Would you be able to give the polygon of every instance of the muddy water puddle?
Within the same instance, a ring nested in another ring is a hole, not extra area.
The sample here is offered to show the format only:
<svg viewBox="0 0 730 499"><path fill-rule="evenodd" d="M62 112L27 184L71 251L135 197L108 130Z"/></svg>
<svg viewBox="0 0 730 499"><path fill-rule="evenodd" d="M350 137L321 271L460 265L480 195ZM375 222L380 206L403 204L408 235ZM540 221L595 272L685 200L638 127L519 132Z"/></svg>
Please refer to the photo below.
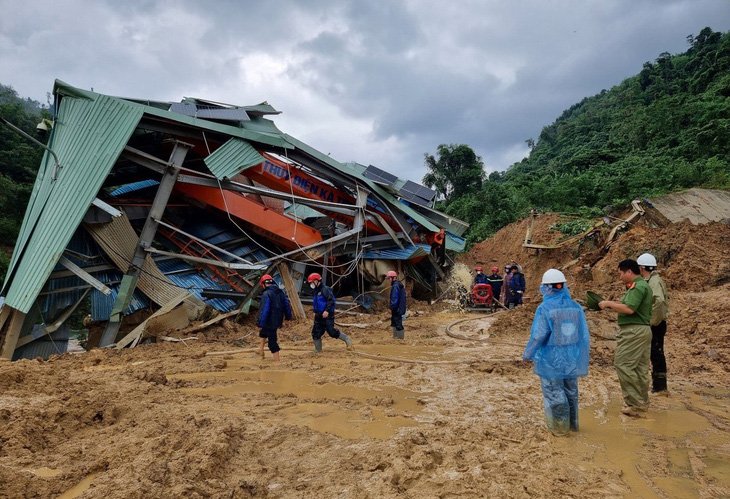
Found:
<svg viewBox="0 0 730 499"><path fill-rule="evenodd" d="M85 478L75 486L62 494L58 496L58 499L74 499L80 496L89 489L92 482L99 474L99 472L91 474Z"/></svg>
<svg viewBox="0 0 730 499"><path fill-rule="evenodd" d="M582 467L617 471L630 490L625 492L625 497L653 498L658 497L685 497L698 495L703 488L709 485L730 495L730 435L715 428L705 417L689 410L678 400L658 409L650 409L645 418L635 419L620 415L621 402L616 400L603 407L588 407L580 410L580 432L568 438L556 439L556 446L572 455Z"/></svg>
<svg viewBox="0 0 730 499"><path fill-rule="evenodd" d="M385 439L395 434L399 428L421 424L413 418L422 412L424 394L391 386L375 389L320 381L303 372L270 370L262 371L231 371L170 375L169 379L197 380L220 380L226 384L197 388L181 388L180 392L192 395L205 395L220 396L234 399L234 407L216 408L232 414L246 415L245 408L252 402L239 396L245 394L295 395L299 399L308 401L276 410L271 419L283 423L309 427L313 430L337 435L343 438L354 439L364 436ZM344 399L354 400L362 404L359 409L341 407L336 403ZM203 405L201 409L212 409L212 406ZM387 407L387 412L379 407Z"/></svg>
<svg viewBox="0 0 730 499"><path fill-rule="evenodd" d="M49 478L54 477L59 475L64 472L58 469L54 469L45 467L41 467L33 470L28 470L33 474L38 477L45 478Z"/></svg>

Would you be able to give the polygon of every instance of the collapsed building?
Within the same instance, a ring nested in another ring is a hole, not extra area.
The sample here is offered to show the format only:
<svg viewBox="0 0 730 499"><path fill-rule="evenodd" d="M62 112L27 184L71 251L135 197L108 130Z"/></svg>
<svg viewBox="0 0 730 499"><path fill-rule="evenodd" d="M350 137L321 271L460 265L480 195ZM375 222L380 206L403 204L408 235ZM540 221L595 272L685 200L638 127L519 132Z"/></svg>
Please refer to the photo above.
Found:
<svg viewBox="0 0 730 499"><path fill-rule="evenodd" d="M280 130L270 118L280 113L267 103L241 107L189 97L175 103L113 97L77 88L57 80L54 86L53 126L1 292L6 301L0 310L0 356L14 359L62 353L70 330L66 323L75 311L88 308L91 321L104 324L98 346L122 348L135 345L156 319L166 327L185 327L191 321L210 317L211 309L223 316L246 313L256 304L259 277L268 272L287 291L301 317L309 288L301 286L307 273L318 271L339 297L348 297L366 308L370 303L369 293L380 286L388 270L395 270L412 284L412 295L423 298L434 296L448 261L446 250L462 251L467 224L433 209L437 193L414 182L401 179L377 167L337 161ZM154 312L143 324L122 334L124 318L144 308Z"/></svg>

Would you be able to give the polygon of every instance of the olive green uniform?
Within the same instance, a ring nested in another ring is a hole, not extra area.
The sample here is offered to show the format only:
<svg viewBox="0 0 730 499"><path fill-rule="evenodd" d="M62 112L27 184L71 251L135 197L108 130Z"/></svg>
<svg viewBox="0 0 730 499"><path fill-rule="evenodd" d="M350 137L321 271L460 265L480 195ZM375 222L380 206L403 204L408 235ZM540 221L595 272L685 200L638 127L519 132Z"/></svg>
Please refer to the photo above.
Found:
<svg viewBox="0 0 730 499"><path fill-rule="evenodd" d="M652 289L653 295L653 304L652 315L650 321L650 328L652 333L651 350L650 358L651 362L652 392L654 393L667 390L667 370L666 359L664 353L664 339L667 329L666 320L669 314L669 297L666 286L656 271L652 271L646 281Z"/></svg>
<svg viewBox="0 0 730 499"><path fill-rule="evenodd" d="M618 374L624 400L627 406L640 410L646 410L649 403L649 392L650 378L649 374L650 358L650 350L652 334L649 325L652 313L653 292L645 280L638 276L629 286L622 300L634 313L629 315L619 313L617 321L620 328L617 338L617 346L615 352L614 365Z"/></svg>

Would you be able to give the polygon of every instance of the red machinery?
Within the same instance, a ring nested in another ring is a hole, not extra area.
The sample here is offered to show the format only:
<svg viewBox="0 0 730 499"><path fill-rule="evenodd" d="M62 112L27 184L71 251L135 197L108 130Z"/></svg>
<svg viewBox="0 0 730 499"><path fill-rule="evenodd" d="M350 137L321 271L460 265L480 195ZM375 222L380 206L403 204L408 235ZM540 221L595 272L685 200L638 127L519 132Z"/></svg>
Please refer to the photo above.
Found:
<svg viewBox="0 0 730 499"><path fill-rule="evenodd" d="M470 295L471 305L474 307L491 307L493 300L492 289L491 285L487 284L475 284L472 289Z"/></svg>

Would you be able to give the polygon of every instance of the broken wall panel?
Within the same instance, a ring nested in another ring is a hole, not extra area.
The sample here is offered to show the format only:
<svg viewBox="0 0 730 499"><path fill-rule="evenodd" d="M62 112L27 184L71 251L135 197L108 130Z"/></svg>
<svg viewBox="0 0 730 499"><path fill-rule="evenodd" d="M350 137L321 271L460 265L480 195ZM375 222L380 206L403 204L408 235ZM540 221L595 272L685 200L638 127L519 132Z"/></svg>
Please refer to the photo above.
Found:
<svg viewBox="0 0 730 499"><path fill-rule="evenodd" d="M61 163L60 168L55 165L52 156L46 152L26 213L5 283L6 304L23 312L28 311L73 235L142 116L142 110L113 98L100 95L93 100L81 99L61 99L59 113L65 117L54 126L52 146ZM56 180L52 179L55 168Z"/></svg>
<svg viewBox="0 0 730 499"><path fill-rule="evenodd" d="M97 243L114 263L121 272L126 272L129 267L137 245L138 237L125 215L123 215L106 224L87 225L86 228ZM180 295L180 289L171 282L159 269L151 257L147 255L144 263L137 287L154 302L161 306ZM198 299L197 307L202 309L203 305ZM192 309L191 315L197 315ZM189 301L185 303L193 303Z"/></svg>

